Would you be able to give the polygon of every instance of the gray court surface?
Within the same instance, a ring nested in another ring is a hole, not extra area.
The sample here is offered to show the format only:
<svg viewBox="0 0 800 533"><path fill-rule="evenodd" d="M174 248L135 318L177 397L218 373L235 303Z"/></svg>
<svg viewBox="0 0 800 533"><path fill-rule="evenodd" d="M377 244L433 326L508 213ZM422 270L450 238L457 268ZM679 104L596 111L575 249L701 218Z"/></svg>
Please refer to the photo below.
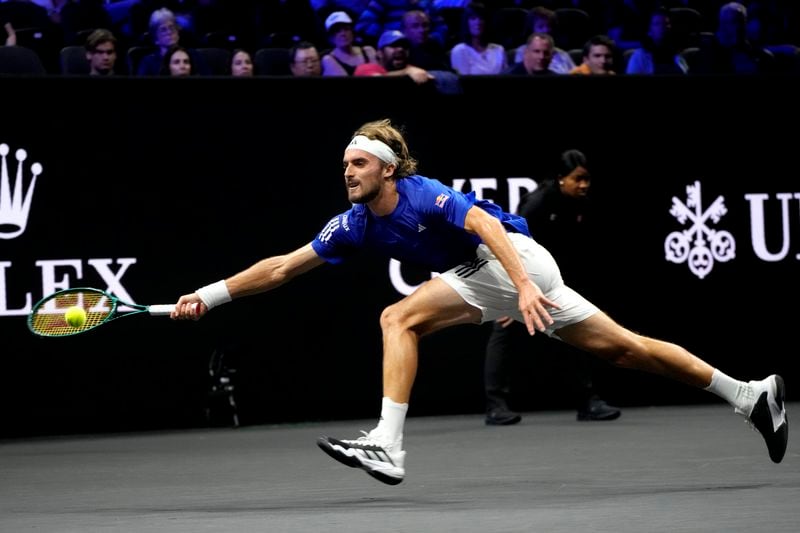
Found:
<svg viewBox="0 0 800 533"><path fill-rule="evenodd" d="M800 450L790 434L789 449L781 465L770 462L762 438L726 405L629 408L614 422L577 422L573 411L526 413L521 425L506 427L486 427L481 415L408 418L405 435L406 480L393 488L331 459L315 445L318 435L353 438L374 426L374 420L20 440L0 442L0 531L245 532L618 532L800 532ZM800 404L788 404L788 417L800 412Z"/></svg>

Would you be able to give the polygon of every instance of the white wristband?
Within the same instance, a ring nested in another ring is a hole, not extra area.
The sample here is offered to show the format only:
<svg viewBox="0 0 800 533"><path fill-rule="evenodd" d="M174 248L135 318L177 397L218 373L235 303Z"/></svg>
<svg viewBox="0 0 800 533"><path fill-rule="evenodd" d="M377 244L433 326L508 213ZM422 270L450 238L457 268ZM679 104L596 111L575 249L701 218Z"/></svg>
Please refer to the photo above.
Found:
<svg viewBox="0 0 800 533"><path fill-rule="evenodd" d="M224 303L230 302L232 299L226 285L224 280L219 281L198 289L195 291L207 308L209 310Z"/></svg>

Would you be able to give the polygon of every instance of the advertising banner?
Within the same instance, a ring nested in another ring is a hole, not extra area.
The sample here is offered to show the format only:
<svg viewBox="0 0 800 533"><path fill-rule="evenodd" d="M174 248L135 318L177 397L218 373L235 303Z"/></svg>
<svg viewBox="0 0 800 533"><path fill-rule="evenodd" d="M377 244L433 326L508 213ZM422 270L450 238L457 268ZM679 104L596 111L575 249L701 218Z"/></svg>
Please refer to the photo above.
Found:
<svg viewBox="0 0 800 533"><path fill-rule="evenodd" d="M220 368L232 379L240 422L255 423L370 417L377 415L381 396L381 310L435 274L387 259L368 257L342 265L325 265L271 292L224 305L197 323L143 315L119 320L75 337L39 338L27 331L26 316L38 299L64 287L96 287L140 305L174 303L180 295L231 275L262 258L288 252L312 240L332 216L348 209L340 159L353 131L364 122L386 117L403 127L420 173L515 210L521 196L549 174L563 149L580 148L589 159L602 232L588 271L587 293L596 304L633 331L676 342L735 377L752 380L778 371L789 381L797 375L790 334L796 322L800 249L800 184L795 171L796 138L782 125L797 123L797 79L724 78L519 79L463 77L461 94L442 95L403 79L310 80L267 78L249 80L203 79L3 79L4 118L0 127L0 320L4 372L2 436L198 426L209 423ZM489 324L451 328L423 339L411 414L477 413L483 410L483 356ZM711 395L660 378L604 365L597 377L606 399L619 405L716 401ZM541 352L520 356L515 388L521 409L572 408L560 364ZM40 98L42 89L58 98Z"/></svg>

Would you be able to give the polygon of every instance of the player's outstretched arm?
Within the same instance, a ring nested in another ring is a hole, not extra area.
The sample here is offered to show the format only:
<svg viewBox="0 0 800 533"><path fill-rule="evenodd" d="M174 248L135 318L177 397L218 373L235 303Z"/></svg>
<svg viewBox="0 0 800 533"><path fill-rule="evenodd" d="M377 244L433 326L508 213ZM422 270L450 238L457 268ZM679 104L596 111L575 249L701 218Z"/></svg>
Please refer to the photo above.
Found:
<svg viewBox="0 0 800 533"><path fill-rule="evenodd" d="M506 270L519 293L519 307L528 330L532 336L536 330L543 331L554 321L547 310L548 307L558 308L557 304L546 297L541 290L528 276L521 259L508 236L507 232L500 221L479 207L473 206L467 213L465 224L465 230L478 234L482 240L491 250Z"/></svg>
<svg viewBox="0 0 800 533"><path fill-rule="evenodd" d="M211 309L235 298L257 294L271 290L308 271L325 262L313 249L310 243L288 254L265 258L231 277L201 288L194 292L181 296L170 316L174 319L190 319L197 320Z"/></svg>

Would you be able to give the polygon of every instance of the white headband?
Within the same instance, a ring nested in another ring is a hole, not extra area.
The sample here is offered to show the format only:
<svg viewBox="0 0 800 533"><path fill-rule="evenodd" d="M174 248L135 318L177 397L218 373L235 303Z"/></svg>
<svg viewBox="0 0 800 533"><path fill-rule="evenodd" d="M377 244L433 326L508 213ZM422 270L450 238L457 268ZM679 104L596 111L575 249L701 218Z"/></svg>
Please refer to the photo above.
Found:
<svg viewBox="0 0 800 533"><path fill-rule="evenodd" d="M395 153L388 145L381 141L376 139L369 139L368 137L361 135L356 135L351 141L347 147L348 150L353 148L365 151L377 157L385 163L396 164L398 163L398 159Z"/></svg>

